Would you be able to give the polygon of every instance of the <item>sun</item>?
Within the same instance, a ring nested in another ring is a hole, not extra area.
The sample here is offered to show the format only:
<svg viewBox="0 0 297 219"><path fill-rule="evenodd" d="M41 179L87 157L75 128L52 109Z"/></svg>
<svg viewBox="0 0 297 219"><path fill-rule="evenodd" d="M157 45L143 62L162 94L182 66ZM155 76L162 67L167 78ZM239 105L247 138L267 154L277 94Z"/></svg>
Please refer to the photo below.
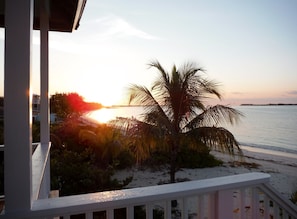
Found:
<svg viewBox="0 0 297 219"><path fill-rule="evenodd" d="M104 106L125 105L125 102L127 102L127 89L125 83L121 80L122 84L117 80L112 81L107 78L102 79L97 75L95 75L94 78L82 79L81 78L81 82L77 82L74 86L75 86L75 90L82 96L83 96L85 101L88 102L94 102L102 104Z"/></svg>

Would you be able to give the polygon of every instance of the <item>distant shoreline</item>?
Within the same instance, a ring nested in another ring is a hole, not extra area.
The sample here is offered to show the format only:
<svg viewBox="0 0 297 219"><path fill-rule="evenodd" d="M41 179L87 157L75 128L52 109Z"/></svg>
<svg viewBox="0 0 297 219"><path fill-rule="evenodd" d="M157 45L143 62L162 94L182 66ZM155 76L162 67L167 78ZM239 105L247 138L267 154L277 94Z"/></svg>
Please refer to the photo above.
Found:
<svg viewBox="0 0 297 219"><path fill-rule="evenodd" d="M297 103L290 103L292 104L282 103L273 104L269 103L271 104L240 104L240 106L296 106L297 104Z"/></svg>

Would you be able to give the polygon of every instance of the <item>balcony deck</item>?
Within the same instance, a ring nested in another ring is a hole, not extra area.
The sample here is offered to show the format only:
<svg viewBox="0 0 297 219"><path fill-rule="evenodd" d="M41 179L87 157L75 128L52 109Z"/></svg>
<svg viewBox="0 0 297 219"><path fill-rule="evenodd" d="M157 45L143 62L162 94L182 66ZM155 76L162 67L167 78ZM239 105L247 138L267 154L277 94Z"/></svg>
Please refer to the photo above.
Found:
<svg viewBox="0 0 297 219"><path fill-rule="evenodd" d="M106 218L110 219L117 218L117 212L121 209L122 214L127 215L123 218L144 218L152 219L157 212L165 218L276 218L297 218L297 207L283 197L273 188L269 184L270 175L256 172L187 182L155 186L137 188L70 196L51 198L44 197L49 181L49 171L48 166L50 145L43 145L39 144L34 153L32 158L33 166L33 189L35 198L32 203L32 207L30 211L18 212L12 212L8 215L3 212L0 218L52 218L61 216L64 218L70 218L79 215L83 218ZM143 216L139 217L140 212Z"/></svg>

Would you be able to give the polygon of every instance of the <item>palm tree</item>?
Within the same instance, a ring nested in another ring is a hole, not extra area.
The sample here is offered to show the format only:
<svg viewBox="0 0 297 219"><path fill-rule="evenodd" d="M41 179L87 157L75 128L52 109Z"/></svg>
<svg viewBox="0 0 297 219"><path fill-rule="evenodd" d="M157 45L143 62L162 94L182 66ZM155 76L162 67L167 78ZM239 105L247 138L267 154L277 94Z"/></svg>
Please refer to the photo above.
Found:
<svg viewBox="0 0 297 219"><path fill-rule="evenodd" d="M129 88L130 94L129 104L139 104L143 106L145 110L142 121L134 118L118 118L117 123L129 135L131 145L134 146L138 160L145 159L154 151L165 151L169 156L170 178L170 182L175 182L175 174L178 169L177 162L178 154L185 145L189 148L197 150L209 149L216 149L231 154L242 153L236 140L231 132L220 126L223 122L233 124L237 122L242 114L235 109L224 105L206 106L205 102L208 98L215 97L221 99L221 95L218 90L218 84L213 81L206 79L203 69L196 66L195 63L186 63L179 69L174 65L170 73L165 70L158 61L150 62L148 67L152 67L158 70L160 77L153 84L151 89L146 88L145 86L133 85Z"/></svg>

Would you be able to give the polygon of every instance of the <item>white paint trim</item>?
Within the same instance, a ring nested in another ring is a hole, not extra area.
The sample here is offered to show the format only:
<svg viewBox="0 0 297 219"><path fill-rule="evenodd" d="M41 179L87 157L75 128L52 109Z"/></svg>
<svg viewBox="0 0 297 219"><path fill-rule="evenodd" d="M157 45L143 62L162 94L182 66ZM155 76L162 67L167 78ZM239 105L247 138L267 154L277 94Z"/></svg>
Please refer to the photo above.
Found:
<svg viewBox="0 0 297 219"><path fill-rule="evenodd" d="M48 65L49 59L48 37L49 23L49 17L47 7L48 9L48 0L44 1L40 1L40 41L41 39L40 48L40 85L40 140L41 144L48 144L50 140L50 122L49 101L49 63Z"/></svg>
<svg viewBox="0 0 297 219"><path fill-rule="evenodd" d="M8 215L17 212L26 212L31 209L32 199L32 141L31 137L32 129L32 106L31 83L31 61L32 41L33 19L33 0L8 0L5 5L5 52L4 105L4 135L5 143L4 158L5 174L4 178L5 186L5 211Z"/></svg>

